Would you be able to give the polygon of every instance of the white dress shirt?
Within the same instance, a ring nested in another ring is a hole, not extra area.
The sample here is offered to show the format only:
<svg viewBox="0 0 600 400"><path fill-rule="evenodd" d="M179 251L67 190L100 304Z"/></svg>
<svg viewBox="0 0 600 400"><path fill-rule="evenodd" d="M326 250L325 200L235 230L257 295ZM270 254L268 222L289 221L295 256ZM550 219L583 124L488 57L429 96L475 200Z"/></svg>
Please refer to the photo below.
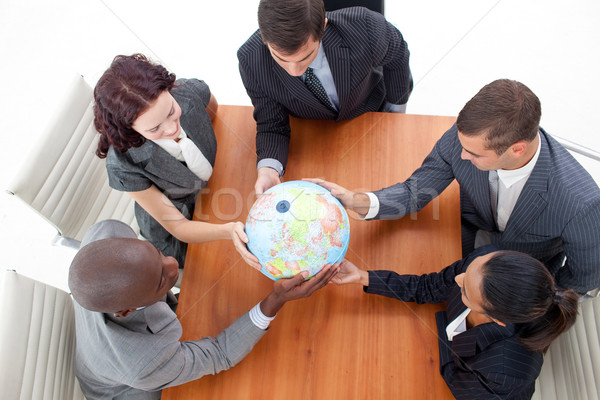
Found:
<svg viewBox="0 0 600 400"><path fill-rule="evenodd" d="M465 332L467 330L466 319L471 310L470 308L466 308L466 310L457 317L451 322L447 325L446 332L448 340L452 341L454 337L461 333Z"/></svg>
<svg viewBox="0 0 600 400"><path fill-rule="evenodd" d="M166 151L178 160L185 162L188 168L197 176L204 181L208 181L212 173L212 166L210 163L191 139L189 139L182 128L180 134L178 137L179 141L177 141L170 139L158 139L152 141L155 143Z"/></svg>
<svg viewBox="0 0 600 400"><path fill-rule="evenodd" d="M532 172L539 157L541 150L541 141L538 133L538 147L534 156L527 164L520 168L513 170L505 170L503 169L497 170L498 176L498 197L497 220L499 230L503 232L525 184Z"/></svg>

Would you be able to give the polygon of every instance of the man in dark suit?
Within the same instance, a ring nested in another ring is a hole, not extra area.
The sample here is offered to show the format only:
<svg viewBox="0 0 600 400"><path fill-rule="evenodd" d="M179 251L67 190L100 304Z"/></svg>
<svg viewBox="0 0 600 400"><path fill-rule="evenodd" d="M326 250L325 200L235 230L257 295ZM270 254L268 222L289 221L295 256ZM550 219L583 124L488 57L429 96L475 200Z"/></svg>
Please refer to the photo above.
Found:
<svg viewBox="0 0 600 400"><path fill-rule="evenodd" d="M538 97L528 88L520 82L503 79L487 84L468 102L458 115L457 123L444 134L420 167L405 181L372 193L354 193L335 184L319 180L312 180L330 190L345 205L366 218L389 219L400 218L407 214L419 211L456 179L460 185L463 255L469 255L474 248L491 243L503 248L527 253L544 262L560 286L583 293L600 286L600 191L592 178L568 152L539 126L541 107Z"/></svg>
<svg viewBox="0 0 600 400"><path fill-rule="evenodd" d="M290 135L289 116L312 119L348 120L370 111L404 112L413 84L409 66L409 51L401 33L380 14L361 7L356 7L325 13L322 0L297 1L293 0L261 0L258 12L259 28L238 51L239 66L242 80L255 108L254 117L257 123L257 136L258 178L254 189L258 194L278 183L286 168Z"/></svg>

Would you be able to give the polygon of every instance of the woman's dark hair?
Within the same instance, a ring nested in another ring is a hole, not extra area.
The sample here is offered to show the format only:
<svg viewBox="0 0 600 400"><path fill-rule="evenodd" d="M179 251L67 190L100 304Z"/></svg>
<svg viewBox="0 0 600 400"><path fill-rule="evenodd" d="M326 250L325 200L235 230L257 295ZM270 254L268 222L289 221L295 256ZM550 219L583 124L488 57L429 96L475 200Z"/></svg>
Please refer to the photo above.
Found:
<svg viewBox="0 0 600 400"><path fill-rule="evenodd" d="M104 159L111 144L119 152L124 152L133 147L140 147L146 139L132 128L134 122L159 96L164 91L173 88L176 77L161 65L151 63L143 54L134 54L130 56L119 55L115 57L112 63L99 80L94 90L94 126L101 135L95 155Z"/></svg>
<svg viewBox="0 0 600 400"><path fill-rule="evenodd" d="M576 320L579 295L571 289L565 290L556 287L554 279L542 262L530 256L520 252L503 250L496 253L482 267L482 289L484 309L488 316L505 323L511 323L515 325L517 335L525 347L533 351L546 351L553 340L570 327Z"/></svg>

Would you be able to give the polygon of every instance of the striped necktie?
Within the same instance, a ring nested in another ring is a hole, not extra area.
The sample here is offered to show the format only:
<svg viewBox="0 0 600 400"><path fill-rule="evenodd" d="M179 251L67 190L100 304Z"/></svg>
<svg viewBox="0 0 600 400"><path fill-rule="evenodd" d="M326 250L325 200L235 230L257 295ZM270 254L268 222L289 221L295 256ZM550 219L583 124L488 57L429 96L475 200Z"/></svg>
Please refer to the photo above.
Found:
<svg viewBox="0 0 600 400"><path fill-rule="evenodd" d="M335 111L335 109L329 100L328 96L320 81L315 75L312 68L308 67L305 73L305 83L308 88L318 100L326 106L333 111Z"/></svg>
<svg viewBox="0 0 600 400"><path fill-rule="evenodd" d="M497 226L498 217L497 213L498 205L498 191L499 179L498 174L496 170L489 170L489 182L490 198L493 216Z"/></svg>

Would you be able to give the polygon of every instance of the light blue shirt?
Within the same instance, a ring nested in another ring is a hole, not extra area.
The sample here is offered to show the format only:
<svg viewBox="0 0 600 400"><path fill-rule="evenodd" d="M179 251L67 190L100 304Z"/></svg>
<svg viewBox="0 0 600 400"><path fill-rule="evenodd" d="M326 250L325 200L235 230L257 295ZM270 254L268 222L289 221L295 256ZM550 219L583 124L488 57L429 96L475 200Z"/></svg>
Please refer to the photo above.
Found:
<svg viewBox="0 0 600 400"><path fill-rule="evenodd" d="M309 66L309 67L313 69L314 74L320 81L328 96L330 102L334 107L336 111L339 111L339 99L332 74L331 70L324 51L322 42L320 42L318 52L316 57ZM305 73L299 78L304 82L306 78Z"/></svg>

